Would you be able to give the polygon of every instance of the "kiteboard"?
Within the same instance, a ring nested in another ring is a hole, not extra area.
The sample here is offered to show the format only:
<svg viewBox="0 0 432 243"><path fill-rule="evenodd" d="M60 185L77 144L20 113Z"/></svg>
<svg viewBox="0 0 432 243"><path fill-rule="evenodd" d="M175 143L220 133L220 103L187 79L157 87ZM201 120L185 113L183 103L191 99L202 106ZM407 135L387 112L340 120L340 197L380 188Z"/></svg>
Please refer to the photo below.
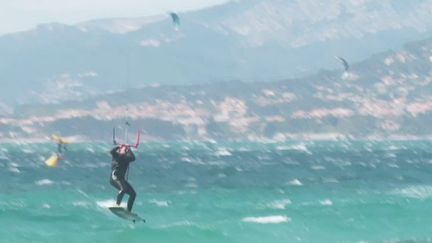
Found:
<svg viewBox="0 0 432 243"><path fill-rule="evenodd" d="M129 211L125 208L120 206L113 206L108 208L110 211L119 217L124 219L129 220L135 223L136 222L141 222L139 221L145 222L145 219L142 218L138 215Z"/></svg>
<svg viewBox="0 0 432 243"><path fill-rule="evenodd" d="M50 156L45 162L45 163L47 166L52 168L57 166L58 162L61 158L61 157L56 154L54 154Z"/></svg>

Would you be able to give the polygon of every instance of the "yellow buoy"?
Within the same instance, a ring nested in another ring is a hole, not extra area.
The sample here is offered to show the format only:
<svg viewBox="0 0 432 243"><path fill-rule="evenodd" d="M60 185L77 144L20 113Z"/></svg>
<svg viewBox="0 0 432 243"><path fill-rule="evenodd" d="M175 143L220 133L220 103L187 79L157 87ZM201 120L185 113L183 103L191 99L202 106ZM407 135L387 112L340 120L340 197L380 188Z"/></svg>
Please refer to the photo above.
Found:
<svg viewBox="0 0 432 243"><path fill-rule="evenodd" d="M59 159L60 159L58 155L56 154L54 154L50 156L45 162L45 163L48 167L52 167L52 168L57 166Z"/></svg>

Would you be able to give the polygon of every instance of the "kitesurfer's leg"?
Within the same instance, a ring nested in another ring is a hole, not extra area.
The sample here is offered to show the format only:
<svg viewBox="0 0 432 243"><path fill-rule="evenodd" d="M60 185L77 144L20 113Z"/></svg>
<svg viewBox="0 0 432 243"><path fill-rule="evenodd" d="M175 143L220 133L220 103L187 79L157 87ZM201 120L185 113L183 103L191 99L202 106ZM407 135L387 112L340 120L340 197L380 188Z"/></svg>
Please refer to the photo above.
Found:
<svg viewBox="0 0 432 243"><path fill-rule="evenodd" d="M117 178L115 179L111 177L110 182L110 184L114 186L115 188L119 190L117 195L116 204L119 205L120 205L123 197L126 192L127 186L126 181L124 180L120 180Z"/></svg>
<svg viewBox="0 0 432 243"><path fill-rule="evenodd" d="M136 193L132 186L125 180L117 177L113 174L110 179L110 184L119 190L117 197L116 204L120 205L122 200L125 193L129 195L127 206L128 211L131 211L136 197Z"/></svg>
<svg viewBox="0 0 432 243"><path fill-rule="evenodd" d="M129 196L127 206L128 211L131 211L136 197L136 193L131 185L127 182L125 182L126 184L126 192Z"/></svg>

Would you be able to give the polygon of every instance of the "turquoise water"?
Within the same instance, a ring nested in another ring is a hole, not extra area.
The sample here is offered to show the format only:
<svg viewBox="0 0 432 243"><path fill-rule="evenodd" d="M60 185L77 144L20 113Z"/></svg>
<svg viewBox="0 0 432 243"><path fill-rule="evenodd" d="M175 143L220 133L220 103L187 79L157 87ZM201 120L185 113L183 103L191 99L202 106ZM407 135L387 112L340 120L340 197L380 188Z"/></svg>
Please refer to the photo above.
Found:
<svg viewBox="0 0 432 243"><path fill-rule="evenodd" d="M431 242L432 236L432 142L422 141L403 142L301 142L279 143L144 143L136 153L137 161L131 165L129 178L138 195L133 210L145 218L148 222L134 224L116 217L105 208L114 203L116 192L109 184L110 167L109 144L73 144L57 168L47 168L43 162L56 148L51 144L1 144L0 149L0 166L3 172L0 181L0 242L249 242Z"/></svg>

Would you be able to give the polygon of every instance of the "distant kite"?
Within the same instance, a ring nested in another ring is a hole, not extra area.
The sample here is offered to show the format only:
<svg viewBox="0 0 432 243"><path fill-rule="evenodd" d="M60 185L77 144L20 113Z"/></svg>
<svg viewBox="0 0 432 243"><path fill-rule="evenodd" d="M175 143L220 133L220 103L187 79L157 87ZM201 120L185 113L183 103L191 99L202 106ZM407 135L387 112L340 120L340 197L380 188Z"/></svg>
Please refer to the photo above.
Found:
<svg viewBox="0 0 432 243"><path fill-rule="evenodd" d="M344 67L344 71L347 72L349 69L349 65L347 61L343 58L338 56L335 56L335 58L337 58L342 63Z"/></svg>
<svg viewBox="0 0 432 243"><path fill-rule="evenodd" d="M170 14L172 21L173 25L177 28L180 24L180 18L175 12L171 12L168 14Z"/></svg>

